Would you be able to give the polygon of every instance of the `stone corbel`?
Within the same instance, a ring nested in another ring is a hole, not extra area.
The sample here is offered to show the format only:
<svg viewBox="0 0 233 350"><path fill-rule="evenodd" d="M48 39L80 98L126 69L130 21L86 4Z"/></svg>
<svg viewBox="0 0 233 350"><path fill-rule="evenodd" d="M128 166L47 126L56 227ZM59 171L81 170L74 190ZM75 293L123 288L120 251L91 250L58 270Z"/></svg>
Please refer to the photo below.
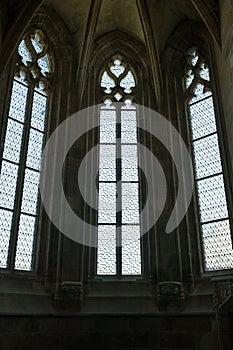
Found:
<svg viewBox="0 0 233 350"><path fill-rule="evenodd" d="M182 309L185 305L185 297L184 290L183 286L181 282L173 281L167 281L163 282L160 282L158 285L157 296L158 306L160 310L178 310Z"/></svg>
<svg viewBox="0 0 233 350"><path fill-rule="evenodd" d="M76 310L80 310L81 308L81 303L83 296L83 286L82 282L70 281L64 281L62 282L61 282L59 294L56 300L56 304L59 308L66 309L71 310L69 309Z"/></svg>
<svg viewBox="0 0 233 350"><path fill-rule="evenodd" d="M222 313L233 314L233 276L221 276L212 278L211 280L214 284L214 296L213 298L214 308L218 314Z"/></svg>

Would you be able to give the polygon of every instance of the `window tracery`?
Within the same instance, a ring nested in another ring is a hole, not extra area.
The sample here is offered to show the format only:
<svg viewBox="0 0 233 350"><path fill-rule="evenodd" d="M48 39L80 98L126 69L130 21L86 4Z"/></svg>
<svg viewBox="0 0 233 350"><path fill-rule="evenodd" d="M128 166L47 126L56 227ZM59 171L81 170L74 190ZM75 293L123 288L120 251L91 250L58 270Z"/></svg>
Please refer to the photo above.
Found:
<svg viewBox="0 0 233 350"><path fill-rule="evenodd" d="M100 110L100 139L99 172L99 196L98 229L97 272L98 275L116 275L120 277L123 275L141 275L141 258L139 208L139 189L138 166L137 133L137 117L136 108L130 95L136 85L135 79L131 70L127 64L125 64L122 57L117 56L103 73L101 77L100 85L104 90L104 103Z"/></svg>
<svg viewBox="0 0 233 350"><path fill-rule="evenodd" d="M186 96L188 100L188 106L194 159L194 163L199 211L199 216L201 229L204 265L205 271L211 271L233 268L233 252L231 238L230 224L223 170L216 119L213 97L211 87L211 82L209 68L206 62L195 49L188 58L185 73Z"/></svg>
<svg viewBox="0 0 233 350"><path fill-rule="evenodd" d="M38 192L40 176L40 163L45 133L49 88L50 90L50 78L53 73L53 63L52 56L48 41L44 33L40 30L31 30L26 33L17 48L17 55L15 73L13 80L5 130L3 128L1 133L2 147L1 169L0 176L0 267L30 271L33 267L33 254L38 223Z"/></svg>

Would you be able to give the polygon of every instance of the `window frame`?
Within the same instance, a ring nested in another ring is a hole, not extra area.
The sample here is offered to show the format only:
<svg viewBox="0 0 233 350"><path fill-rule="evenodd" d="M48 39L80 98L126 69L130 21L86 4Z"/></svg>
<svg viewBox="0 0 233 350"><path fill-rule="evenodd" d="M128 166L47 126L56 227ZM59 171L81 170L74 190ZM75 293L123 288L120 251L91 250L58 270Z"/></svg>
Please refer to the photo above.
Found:
<svg viewBox="0 0 233 350"><path fill-rule="evenodd" d="M224 119L220 117L224 115L221 105L221 95L218 82L217 67L213 54L210 55L203 50L201 46L195 46L196 50L203 61L206 62L209 69L210 79L210 90L213 103L216 126L216 134L218 139L220 156L221 161L223 181L225 189L226 199L226 204L228 212L228 216L232 245L233 247L233 206L230 197L231 197L232 189L230 179L230 169L227 165L227 155L229 155L229 151L227 148L227 143L223 136L226 134ZM193 166L194 172L194 195L193 195L195 219L195 225L197 229L197 234L198 252L202 278L209 278L218 275L228 275L233 270L233 266L230 268L215 270L205 270L205 258L202 227L200 212L200 208L197 185L196 172L195 166ZM187 90L185 84L185 76L183 79L183 91L185 91L185 110L189 143L193 164L195 164L193 140L191 126L189 104L192 97L186 94ZM187 71L187 59L183 70ZM214 71L213 67L217 68ZM199 104L199 101L195 102ZM215 176L214 174L209 176Z"/></svg>

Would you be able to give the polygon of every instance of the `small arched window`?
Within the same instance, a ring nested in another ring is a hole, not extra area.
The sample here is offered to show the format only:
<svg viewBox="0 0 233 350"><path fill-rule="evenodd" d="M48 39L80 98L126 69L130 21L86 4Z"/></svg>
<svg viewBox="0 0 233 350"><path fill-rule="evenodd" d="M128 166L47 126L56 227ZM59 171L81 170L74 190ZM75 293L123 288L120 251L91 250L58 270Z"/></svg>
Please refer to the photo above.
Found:
<svg viewBox="0 0 233 350"><path fill-rule="evenodd" d="M209 68L203 57L199 54L197 50L193 50L188 58L185 75L185 80L186 96L188 100L188 106L191 136L193 148L194 164L198 204L199 210L199 219L201 230L201 237L203 253L204 267L205 271L210 271L228 269L233 267L233 253L230 228L230 224L226 190L225 186L220 147L219 143L218 130L216 115L211 87L211 77Z"/></svg>
<svg viewBox="0 0 233 350"><path fill-rule="evenodd" d="M120 277L126 275L141 275L141 256L140 233L139 210L139 188L138 165L137 124L137 117L136 108L133 102L133 93L136 83L134 75L130 67L126 64L121 56L115 56L105 70L101 76L100 85L103 89L104 96L103 97L104 102L100 110L100 133L99 140L100 144L99 153L99 171L98 228L97 271L97 275L114 275Z"/></svg>
<svg viewBox="0 0 233 350"><path fill-rule="evenodd" d="M26 33L17 48L16 61L10 96L6 112L6 117L2 124L1 137L0 182L0 267L29 271L33 269L33 254L35 247L35 236L38 229L38 192L40 176L40 165L46 125L48 103L49 79L53 71L53 63L48 41L44 33L40 30L34 30Z"/></svg>

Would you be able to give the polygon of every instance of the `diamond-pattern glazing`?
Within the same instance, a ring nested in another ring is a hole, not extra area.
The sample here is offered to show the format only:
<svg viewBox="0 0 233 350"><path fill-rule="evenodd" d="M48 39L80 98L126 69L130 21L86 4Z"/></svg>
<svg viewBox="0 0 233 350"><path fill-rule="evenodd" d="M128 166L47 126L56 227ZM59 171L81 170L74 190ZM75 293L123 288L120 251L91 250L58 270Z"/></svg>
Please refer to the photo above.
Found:
<svg viewBox="0 0 233 350"><path fill-rule="evenodd" d="M38 130L43 132L45 127L46 110L47 104L47 97L45 96L43 96L35 91L34 93L33 100L32 110L31 119L31 126L34 128L38 129Z"/></svg>
<svg viewBox="0 0 233 350"><path fill-rule="evenodd" d="M13 162L18 163L20 159L21 146L22 142L23 129L23 125L20 123L10 118L8 118L6 135L5 138L4 147L3 158L9 160Z"/></svg>
<svg viewBox="0 0 233 350"><path fill-rule="evenodd" d="M197 182L200 211L201 221L202 222L210 221L228 217L228 212L226 200L224 181L222 175L217 175L219 176L214 176Z"/></svg>
<svg viewBox="0 0 233 350"><path fill-rule="evenodd" d="M38 190L40 178L40 174L38 172L28 169L26 169L25 174L23 192L23 196L22 200L21 211L25 213L36 215L37 210L38 194Z"/></svg>
<svg viewBox="0 0 233 350"><path fill-rule="evenodd" d="M137 128L136 111L128 110L122 110L121 115L121 142L124 143L137 143Z"/></svg>
<svg viewBox="0 0 233 350"><path fill-rule="evenodd" d="M122 183L122 223L125 224L135 224L139 223L139 202L138 183Z"/></svg>
<svg viewBox="0 0 233 350"><path fill-rule="evenodd" d="M43 133L42 133L31 128L30 130L29 139L28 145L27 156L26 166L32 168L36 170L39 170L41 165L42 147L43 145L43 137L44 137Z"/></svg>
<svg viewBox="0 0 233 350"><path fill-rule="evenodd" d="M218 138L217 134L214 134L198 140L193 143L194 151L195 164L196 174L197 179L198 179L212 175L222 172L221 157L220 156Z"/></svg>
<svg viewBox="0 0 233 350"><path fill-rule="evenodd" d="M99 183L99 202L98 219L98 223L115 223L116 221L116 184L114 183Z"/></svg>
<svg viewBox="0 0 233 350"><path fill-rule="evenodd" d="M138 168L137 149L137 145L122 145L121 148L122 153L121 157L122 161L122 180L125 181L138 181Z"/></svg>
<svg viewBox="0 0 233 350"><path fill-rule="evenodd" d="M25 112L27 99L28 87L21 84L14 80L13 85L11 99L10 103L9 116L10 117L17 120L21 122L24 122L25 116Z"/></svg>
<svg viewBox="0 0 233 350"><path fill-rule="evenodd" d="M216 132L216 125L214 108L213 103L213 99L214 98L210 97L209 98L199 102L199 103L192 105L190 105L190 117L192 133L193 140L202 137L211 133Z"/></svg>
<svg viewBox="0 0 233 350"><path fill-rule="evenodd" d="M114 145L101 145L100 149L99 162L99 181L115 181L116 179L116 146Z"/></svg>
<svg viewBox="0 0 233 350"><path fill-rule="evenodd" d="M31 264L32 264L33 243L34 239L35 223L36 217L22 214L20 216L17 244L15 263L15 269L26 270L30 271L32 268Z"/></svg>
<svg viewBox="0 0 233 350"><path fill-rule="evenodd" d="M12 219L12 212L6 210L0 209L0 267L3 268L7 267L8 251L11 231Z"/></svg>
<svg viewBox="0 0 233 350"><path fill-rule="evenodd" d="M125 275L140 275L141 273L141 263L140 240L140 226L138 225L123 225L122 228L122 274Z"/></svg>
<svg viewBox="0 0 233 350"><path fill-rule="evenodd" d="M116 273L116 226L114 225L99 225L98 228L98 240L97 263L97 274L100 275L115 275Z"/></svg>
<svg viewBox="0 0 233 350"><path fill-rule="evenodd" d="M18 165L10 163L6 161L2 161L2 165L0 177L0 206L6 208L13 209L15 200L15 195L17 182L18 174Z"/></svg>
<svg viewBox="0 0 233 350"><path fill-rule="evenodd" d="M115 143L116 141L116 111L114 110L102 110L101 108L100 115L100 143Z"/></svg>
<svg viewBox="0 0 233 350"><path fill-rule="evenodd" d="M205 267L207 271L216 270L227 269L232 268L233 264L233 253L230 228L229 224L229 220L222 220L224 221L215 222L207 224L202 225L203 238L203 242L205 262Z"/></svg>

